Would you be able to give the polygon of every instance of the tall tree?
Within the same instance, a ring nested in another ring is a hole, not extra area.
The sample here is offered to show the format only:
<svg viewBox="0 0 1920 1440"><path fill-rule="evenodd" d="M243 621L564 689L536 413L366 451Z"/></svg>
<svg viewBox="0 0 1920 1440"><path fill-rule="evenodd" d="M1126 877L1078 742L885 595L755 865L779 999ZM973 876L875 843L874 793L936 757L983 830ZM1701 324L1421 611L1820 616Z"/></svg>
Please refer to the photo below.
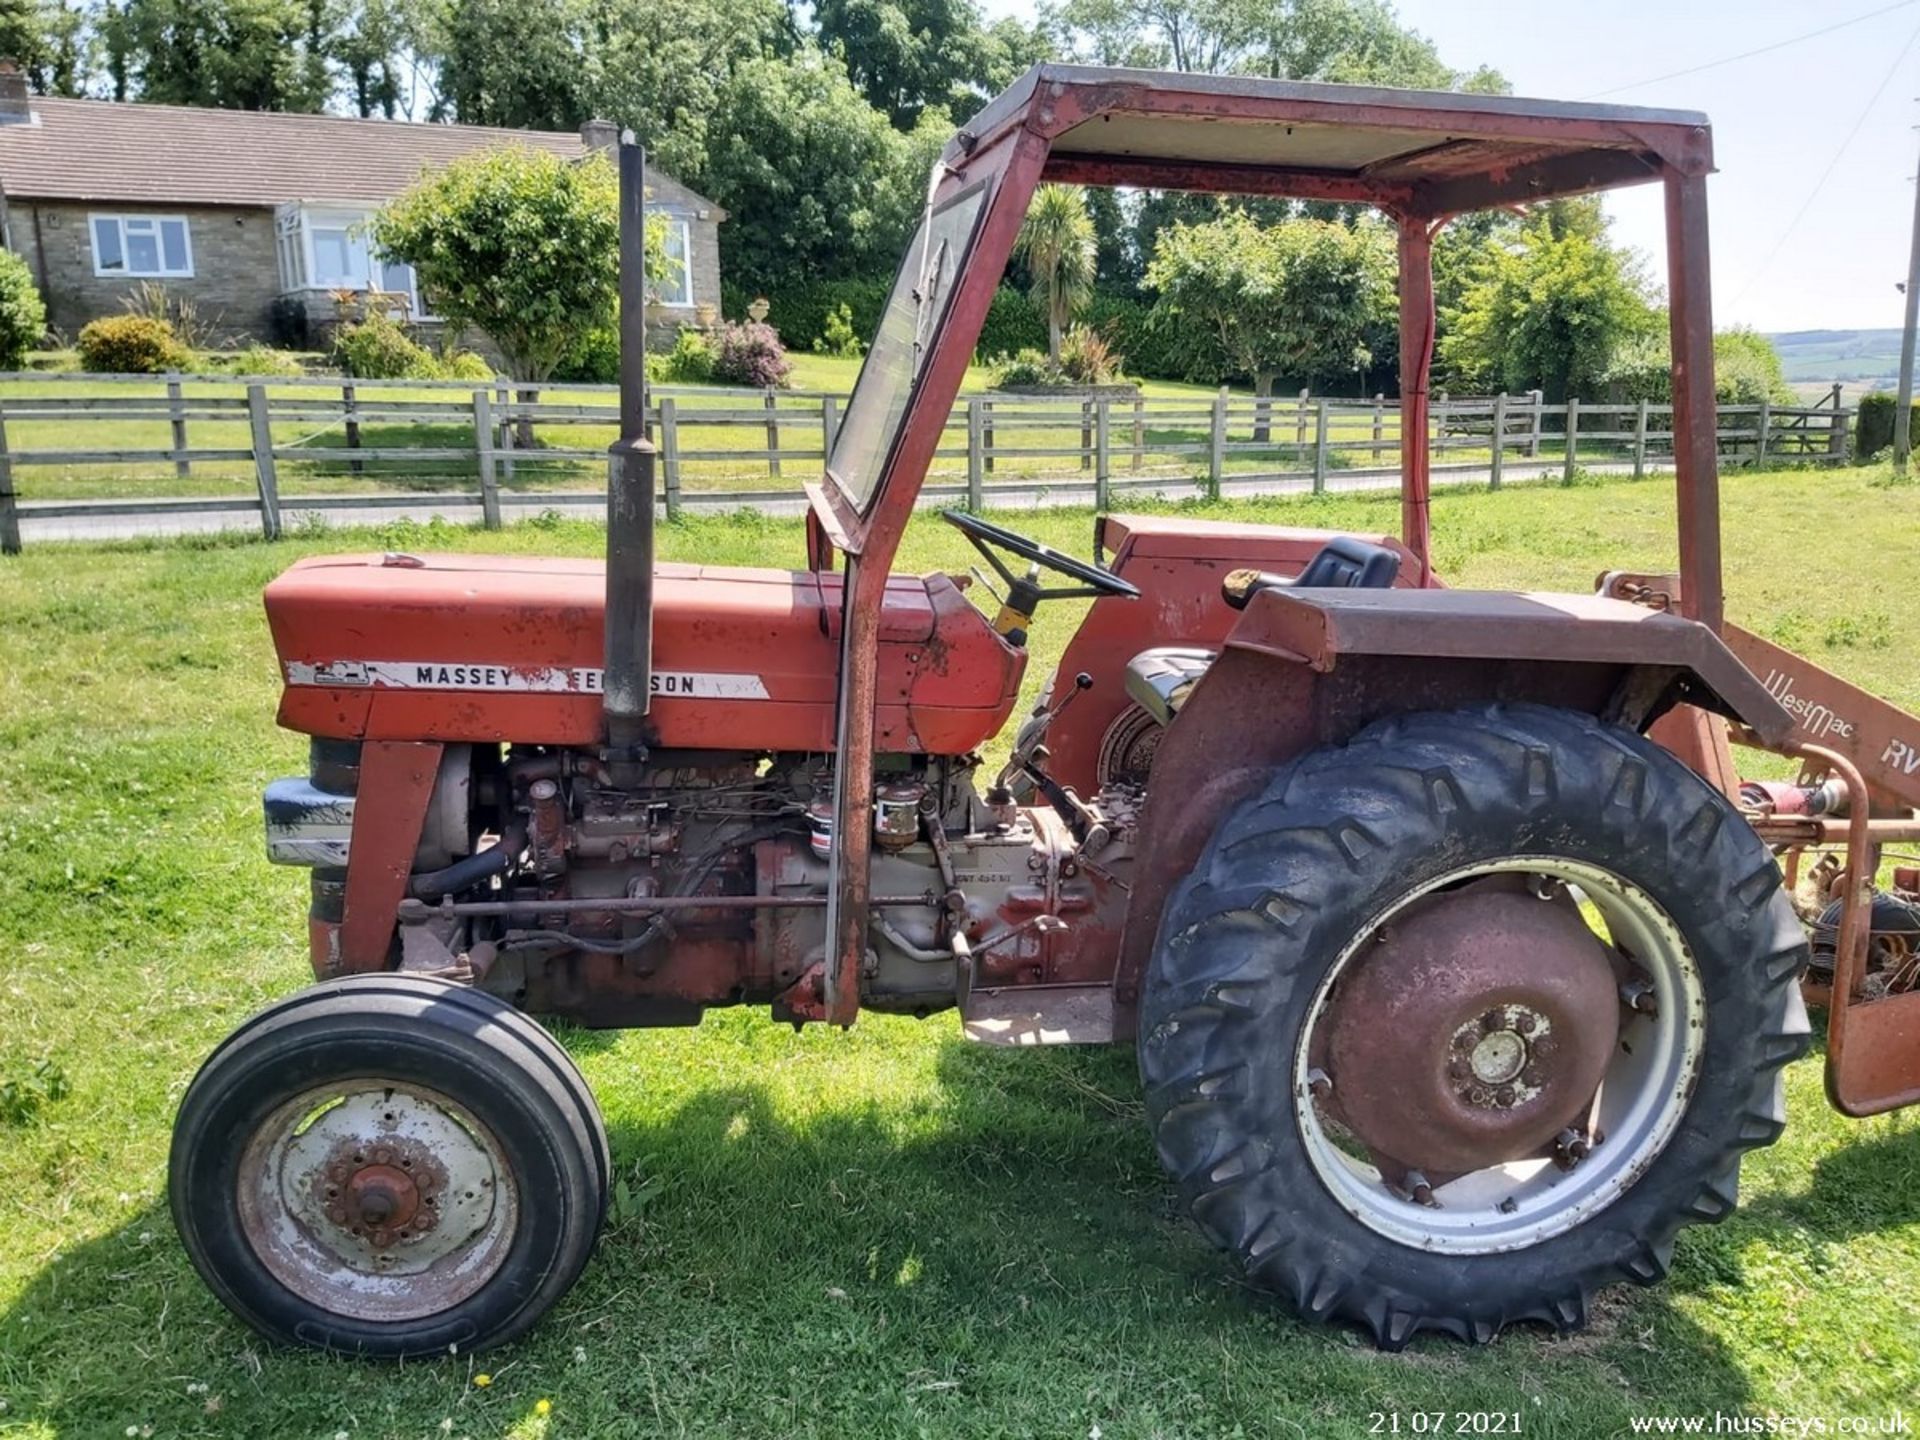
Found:
<svg viewBox="0 0 1920 1440"><path fill-rule="evenodd" d="M436 118L468 124L551 130L570 130L591 117L584 86L592 63L586 49L590 0L437 0L423 25L423 42L434 60L437 76Z"/></svg>
<svg viewBox="0 0 1920 1440"><path fill-rule="evenodd" d="M0 0L0 55L17 61L26 76L30 89L39 94L77 97L85 94L92 75L97 38L88 13L76 0Z"/></svg>
<svg viewBox="0 0 1920 1440"><path fill-rule="evenodd" d="M1074 315L1090 300L1097 269L1097 248L1094 227L1087 208L1084 188L1074 185L1048 184L1036 188L1016 240L1015 253L1027 265L1033 300L1047 318L1049 358L1058 367L1063 333Z"/></svg>
<svg viewBox="0 0 1920 1440"><path fill-rule="evenodd" d="M359 117L399 118L405 111L410 95L410 70L419 47L419 11L406 0L349 0L338 17L328 54L339 65L343 99Z"/></svg>
<svg viewBox="0 0 1920 1440"><path fill-rule="evenodd" d="M1611 243L1601 202L1592 198L1551 202L1534 210L1521 224L1513 240L1488 245L1455 304L1445 312L1436 356L1450 378L1460 385L1518 391L1540 387L1555 404L1569 396L1597 394L1622 346L1658 327L1651 286L1633 253Z"/></svg>
<svg viewBox="0 0 1920 1440"><path fill-rule="evenodd" d="M1051 51L1044 33L1008 16L988 29L973 0L816 0L812 13L821 46L841 53L853 83L898 129L910 129L929 106L965 115L1004 86L1022 69Z"/></svg>
<svg viewBox="0 0 1920 1440"><path fill-rule="evenodd" d="M805 44L789 59L759 58L734 67L709 124L706 164L700 174L683 176L729 209L730 218L720 231L723 262L731 279L743 287L770 290L805 281L889 272L925 200L929 146L946 129L943 115L912 137L903 137L854 88L840 59Z"/></svg>
<svg viewBox="0 0 1920 1440"><path fill-rule="evenodd" d="M325 108L333 86L327 59L331 38L328 12L320 0L126 0L103 15L101 24L117 98L220 108L317 112Z"/></svg>

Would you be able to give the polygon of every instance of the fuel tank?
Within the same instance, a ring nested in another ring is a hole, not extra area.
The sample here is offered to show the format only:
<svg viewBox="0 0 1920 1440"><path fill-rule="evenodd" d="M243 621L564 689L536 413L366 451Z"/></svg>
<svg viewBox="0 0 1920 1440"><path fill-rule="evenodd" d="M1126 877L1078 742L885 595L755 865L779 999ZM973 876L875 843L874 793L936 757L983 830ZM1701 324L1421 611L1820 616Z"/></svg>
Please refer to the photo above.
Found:
<svg viewBox="0 0 1920 1440"><path fill-rule="evenodd" d="M600 740L605 568L599 560L544 557L375 554L308 558L269 584L263 597L285 685L278 719L288 729L320 737L589 745ZM648 742L656 747L822 752L833 750L841 626L841 575L663 563L655 566L654 656ZM892 577L883 604L875 740L880 752L959 755L978 747L999 729L1015 705L1026 652L1005 643L950 577Z"/></svg>

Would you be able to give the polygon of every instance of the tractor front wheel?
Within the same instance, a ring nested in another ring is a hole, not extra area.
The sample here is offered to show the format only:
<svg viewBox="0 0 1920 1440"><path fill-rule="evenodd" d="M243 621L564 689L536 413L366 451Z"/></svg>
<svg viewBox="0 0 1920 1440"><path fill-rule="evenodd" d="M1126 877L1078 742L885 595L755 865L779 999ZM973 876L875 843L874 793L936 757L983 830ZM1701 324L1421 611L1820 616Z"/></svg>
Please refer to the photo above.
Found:
<svg viewBox="0 0 1920 1440"><path fill-rule="evenodd" d="M209 1058L187 1091L176 1122L170 1164L171 1210L189 1257L214 1294L252 1327L280 1341L370 1356L397 1357L475 1350L507 1341L528 1329L574 1282L591 1252L605 1213L609 1160L604 1130L586 1085L563 1050L535 1023L495 997L440 981L389 974L326 982L297 993L246 1022Z"/></svg>
<svg viewBox="0 0 1920 1440"><path fill-rule="evenodd" d="M1381 721L1344 746L1305 755L1229 814L1167 908L1141 1000L1140 1057L1156 1144L1203 1229L1309 1318L1356 1321L1389 1349L1430 1328L1482 1343L1516 1320L1577 1327L1593 1289L1619 1279L1651 1284L1665 1273L1678 1229L1731 1211L1742 1151L1777 1139L1784 1121L1780 1068L1805 1048L1808 1028L1797 985L1807 946L1771 855L1723 797L1656 744L1583 715L1536 706L1502 706Z"/></svg>

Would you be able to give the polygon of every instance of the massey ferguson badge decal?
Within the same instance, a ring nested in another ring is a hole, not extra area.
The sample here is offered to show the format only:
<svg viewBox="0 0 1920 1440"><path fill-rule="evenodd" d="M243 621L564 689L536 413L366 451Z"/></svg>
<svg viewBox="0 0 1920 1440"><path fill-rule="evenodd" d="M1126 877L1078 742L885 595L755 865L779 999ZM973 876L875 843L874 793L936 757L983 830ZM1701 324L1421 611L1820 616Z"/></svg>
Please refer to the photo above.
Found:
<svg viewBox="0 0 1920 1440"><path fill-rule="evenodd" d="M289 661L285 665L287 684L298 686L474 691L497 693L601 694L603 672L600 668L527 666L519 667L478 663L337 660L322 662ZM651 678L651 693L657 697L758 700L770 698L760 675L656 669Z"/></svg>

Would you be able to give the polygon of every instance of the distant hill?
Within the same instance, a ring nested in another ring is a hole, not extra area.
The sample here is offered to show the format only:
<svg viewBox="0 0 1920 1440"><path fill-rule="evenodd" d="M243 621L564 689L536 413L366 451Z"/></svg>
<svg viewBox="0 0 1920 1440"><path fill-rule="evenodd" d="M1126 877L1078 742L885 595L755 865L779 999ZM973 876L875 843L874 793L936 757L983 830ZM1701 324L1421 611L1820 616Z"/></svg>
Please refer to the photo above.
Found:
<svg viewBox="0 0 1920 1440"><path fill-rule="evenodd" d="M1902 333L1896 328L1854 330L1810 330L1769 334L1771 340L1782 357L1786 380L1795 384L1845 382L1850 390L1895 386Z"/></svg>

